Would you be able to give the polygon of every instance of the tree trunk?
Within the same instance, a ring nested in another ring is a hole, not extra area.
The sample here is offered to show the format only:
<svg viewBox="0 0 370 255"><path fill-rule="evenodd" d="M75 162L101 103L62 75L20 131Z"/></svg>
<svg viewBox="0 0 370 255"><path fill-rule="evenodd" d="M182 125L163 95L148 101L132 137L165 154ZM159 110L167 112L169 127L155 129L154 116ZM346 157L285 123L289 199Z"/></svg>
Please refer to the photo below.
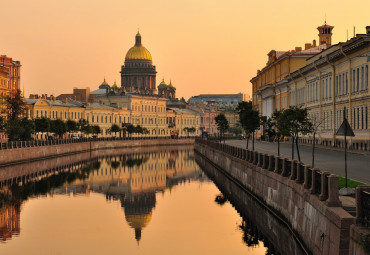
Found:
<svg viewBox="0 0 370 255"><path fill-rule="evenodd" d="M294 137L291 137L292 141L292 160L294 160Z"/></svg>
<svg viewBox="0 0 370 255"><path fill-rule="evenodd" d="M315 136L316 132L314 130L313 135L313 141L312 156L312 168L314 168L315 156Z"/></svg>
<svg viewBox="0 0 370 255"><path fill-rule="evenodd" d="M251 136L247 135L247 148L246 148L248 151L249 147L249 137Z"/></svg>
<svg viewBox="0 0 370 255"><path fill-rule="evenodd" d="M254 151L254 131L252 134L252 151Z"/></svg>
<svg viewBox="0 0 370 255"><path fill-rule="evenodd" d="M301 161L299 149L298 144L298 135L296 138L296 146L298 159L299 163Z"/></svg>

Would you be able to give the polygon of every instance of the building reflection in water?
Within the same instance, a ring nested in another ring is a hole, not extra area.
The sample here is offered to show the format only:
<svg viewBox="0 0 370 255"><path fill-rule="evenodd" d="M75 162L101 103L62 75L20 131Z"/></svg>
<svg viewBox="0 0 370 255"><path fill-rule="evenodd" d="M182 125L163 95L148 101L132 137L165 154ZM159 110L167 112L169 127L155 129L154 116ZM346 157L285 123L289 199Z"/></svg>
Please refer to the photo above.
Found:
<svg viewBox="0 0 370 255"><path fill-rule="evenodd" d="M191 179L200 179L204 178L194 159L194 151L187 149L177 149L153 152L137 153L105 157L82 165L78 168L74 167L62 171L36 182L18 183L2 187L3 207L0 203L0 237L4 240L9 239L13 235L19 234L19 223L20 207L23 201L29 197L44 194L48 194L52 196L59 194L88 195L92 192L105 194L107 200L119 200L124 211L125 219L130 227L134 229L135 239L139 242L141 238L143 229L151 222L152 212L156 205L156 193L165 191L176 185Z"/></svg>
<svg viewBox="0 0 370 255"><path fill-rule="evenodd" d="M20 231L20 204L17 204L13 205L3 206L0 210L0 237L2 241L6 241L7 239L11 239L13 235L19 235Z"/></svg>

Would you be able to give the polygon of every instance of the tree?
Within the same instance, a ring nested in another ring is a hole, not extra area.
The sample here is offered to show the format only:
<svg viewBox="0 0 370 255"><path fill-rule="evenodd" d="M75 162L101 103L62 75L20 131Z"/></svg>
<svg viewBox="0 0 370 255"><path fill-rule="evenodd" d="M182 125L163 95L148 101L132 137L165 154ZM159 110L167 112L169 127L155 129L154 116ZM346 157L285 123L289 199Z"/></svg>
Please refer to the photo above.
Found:
<svg viewBox="0 0 370 255"><path fill-rule="evenodd" d="M66 125L67 131L71 133L72 133L79 130L79 127L77 122L73 120L67 120Z"/></svg>
<svg viewBox="0 0 370 255"><path fill-rule="evenodd" d="M120 132L120 128L117 124L113 124L110 129L110 133L111 132L115 133L115 137L117 132Z"/></svg>
<svg viewBox="0 0 370 255"><path fill-rule="evenodd" d="M285 130L284 129L281 125L281 123L279 119L281 116L282 111L280 110L275 110L272 115L272 119L275 127L276 128L275 135L277 137L278 151L278 155L280 158L280 138L282 134ZM286 135L289 135L289 133L286 133Z"/></svg>
<svg viewBox="0 0 370 255"><path fill-rule="evenodd" d="M130 137L131 135L132 137L133 132L134 134L136 130L135 131L135 126L131 124L127 124L126 129L126 130Z"/></svg>
<svg viewBox="0 0 370 255"><path fill-rule="evenodd" d="M5 97L6 107L6 111L7 119L8 121L19 120L23 117L26 116L27 108L27 104L24 100L21 95L21 91L17 89L17 91L13 93L9 96Z"/></svg>
<svg viewBox="0 0 370 255"><path fill-rule="evenodd" d="M312 168L314 167L315 159L315 144L316 144L315 140L316 134L321 124L323 123L324 119L324 118L320 120L321 119L316 118L316 115L313 115L315 116L311 119L312 123L313 142L312 145Z"/></svg>
<svg viewBox="0 0 370 255"><path fill-rule="evenodd" d="M23 119L18 119L12 120L7 122L5 126L6 132L10 141L27 140L31 140L33 131L34 133L34 126L35 128L34 122L33 120L29 120L26 118L21 118Z"/></svg>
<svg viewBox="0 0 370 255"><path fill-rule="evenodd" d="M143 130L143 134L150 134L150 131L146 128L144 126Z"/></svg>
<svg viewBox="0 0 370 255"><path fill-rule="evenodd" d="M88 124L85 126L84 125L82 132L86 134L87 135L89 135L93 133L93 126L92 126Z"/></svg>
<svg viewBox="0 0 370 255"><path fill-rule="evenodd" d="M84 119L80 119L77 126L78 126L78 130L82 133L80 134L86 133L87 135L90 130L92 132L90 128L88 128L89 124L89 122L88 121Z"/></svg>
<svg viewBox="0 0 370 255"><path fill-rule="evenodd" d="M312 124L308 116L308 112L307 108L304 108L295 106L291 106L287 109L283 110L278 119L279 123L278 124L283 135L292 137L292 159L294 159L294 142L296 145L298 159L300 162L300 156L298 144L298 138L299 134L305 135L312 132Z"/></svg>
<svg viewBox="0 0 370 255"><path fill-rule="evenodd" d="M255 130L259 128L260 122L259 113L257 110L253 109L252 102L248 102L244 101L239 103L237 109L239 116L239 121L242 127L247 135L247 150L248 148L248 144L250 135L252 134L253 140L252 146L252 150L254 150L254 134Z"/></svg>
<svg viewBox="0 0 370 255"><path fill-rule="evenodd" d="M275 126L272 118L265 116L264 115L261 119L261 120L263 127L263 135L266 141L266 137L268 142L270 142L272 137L274 137L276 134L274 127Z"/></svg>
<svg viewBox="0 0 370 255"><path fill-rule="evenodd" d="M101 133L101 131L100 126L96 125L94 125L93 127L92 125L93 131L92 133L97 136L97 135Z"/></svg>
<svg viewBox="0 0 370 255"><path fill-rule="evenodd" d="M134 127L135 132L134 130L134 132L138 134L143 134L144 130L143 129L140 125L136 125L138 126Z"/></svg>
<svg viewBox="0 0 370 255"><path fill-rule="evenodd" d="M58 136L60 140L67 131L67 126L66 122L63 121L59 119L55 119L57 120L52 120L51 123L52 128L51 131L58 135Z"/></svg>
<svg viewBox="0 0 370 255"><path fill-rule="evenodd" d="M41 117L43 118L39 118L35 119L34 124L35 122L35 132L47 133L47 137L50 130L50 119L49 119L45 117Z"/></svg>
<svg viewBox="0 0 370 255"><path fill-rule="evenodd" d="M196 128L195 127L191 127L187 130L189 131L187 132L191 134L196 132Z"/></svg>
<svg viewBox="0 0 370 255"><path fill-rule="evenodd" d="M224 134L225 132L229 127L229 125L228 121L223 113L219 113L215 118L215 121L220 134L220 143L222 138L224 139L224 144L225 142Z"/></svg>
<svg viewBox="0 0 370 255"><path fill-rule="evenodd" d="M32 139L32 135L35 130L35 123L33 120L27 119L25 116L21 121L20 123L22 128L22 130L20 134L20 140L24 141L28 141Z"/></svg>
<svg viewBox="0 0 370 255"><path fill-rule="evenodd" d="M6 107L5 112L7 121L3 123L3 128L8 137L9 141L20 140L24 135L25 129L22 125L22 118L26 117L27 109L27 104L24 100L21 95L21 91L17 89L17 91L6 97L5 96L5 101Z"/></svg>

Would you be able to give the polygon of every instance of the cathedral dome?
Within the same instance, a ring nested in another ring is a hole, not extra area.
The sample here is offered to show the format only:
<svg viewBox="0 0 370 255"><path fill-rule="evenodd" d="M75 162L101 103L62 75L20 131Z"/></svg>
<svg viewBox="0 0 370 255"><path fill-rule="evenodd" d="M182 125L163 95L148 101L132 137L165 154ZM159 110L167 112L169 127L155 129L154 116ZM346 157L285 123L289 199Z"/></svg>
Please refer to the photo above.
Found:
<svg viewBox="0 0 370 255"><path fill-rule="evenodd" d="M129 49L129 50L126 55L125 60L147 60L152 61L152 58L150 53L141 43L141 36L139 32L138 32L135 38L135 45Z"/></svg>

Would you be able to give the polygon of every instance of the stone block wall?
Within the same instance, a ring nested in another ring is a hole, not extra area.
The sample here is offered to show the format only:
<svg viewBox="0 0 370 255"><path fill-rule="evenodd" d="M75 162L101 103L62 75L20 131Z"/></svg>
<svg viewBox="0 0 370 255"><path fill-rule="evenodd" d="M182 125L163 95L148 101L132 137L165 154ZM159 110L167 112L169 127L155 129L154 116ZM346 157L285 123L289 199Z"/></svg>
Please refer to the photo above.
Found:
<svg viewBox="0 0 370 255"><path fill-rule="evenodd" d="M93 140L84 142L60 144L49 145L33 147L25 147L0 150L0 166L4 166L14 164L55 157L90 151L106 149L128 148L137 147L150 147L154 146L179 145L194 144L194 139L190 138L188 139L151 139L129 140L103 140L95 141Z"/></svg>
<svg viewBox="0 0 370 255"><path fill-rule="evenodd" d="M222 169L234 179L253 193L267 206L283 217L292 228L301 238L310 251L314 254L349 254L350 227L354 222L354 217L345 211L340 205L338 194L337 177L332 175L324 174L316 175L317 169L308 170L304 167L304 178L293 162L286 159L274 158L272 161L271 156L226 145L197 142L195 146L195 150ZM320 181L316 180L319 175Z"/></svg>

